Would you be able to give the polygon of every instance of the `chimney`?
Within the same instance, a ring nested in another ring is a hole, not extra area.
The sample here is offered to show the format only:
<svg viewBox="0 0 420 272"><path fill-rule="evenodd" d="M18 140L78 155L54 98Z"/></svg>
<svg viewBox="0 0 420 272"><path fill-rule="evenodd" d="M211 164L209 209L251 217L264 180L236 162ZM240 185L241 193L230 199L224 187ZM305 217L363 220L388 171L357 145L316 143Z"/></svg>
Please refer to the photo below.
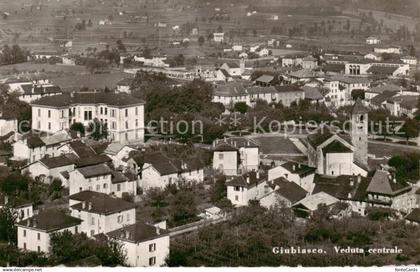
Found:
<svg viewBox="0 0 420 272"><path fill-rule="evenodd" d="M36 228L37 226L37 221L34 217L33 222L33 227Z"/></svg>
<svg viewBox="0 0 420 272"><path fill-rule="evenodd" d="M86 209L86 201L83 201L82 204L82 209Z"/></svg>
<svg viewBox="0 0 420 272"><path fill-rule="evenodd" d="M360 184L361 182L361 174L358 174L357 179L357 183Z"/></svg>
<svg viewBox="0 0 420 272"><path fill-rule="evenodd" d="M7 205L9 201L9 200L8 196L4 196L4 204Z"/></svg>
<svg viewBox="0 0 420 272"><path fill-rule="evenodd" d="M351 199L352 197L351 193L348 193L348 199Z"/></svg>
<svg viewBox="0 0 420 272"><path fill-rule="evenodd" d="M130 238L130 232L127 230L125 230L125 238L128 239Z"/></svg>
<svg viewBox="0 0 420 272"><path fill-rule="evenodd" d="M354 181L353 177L350 177L350 186L354 187L352 186L354 186Z"/></svg>
<svg viewBox="0 0 420 272"><path fill-rule="evenodd" d="M260 171L258 171L257 170L256 175L257 180L260 179Z"/></svg>
<svg viewBox="0 0 420 272"><path fill-rule="evenodd" d="M30 225L30 223L31 219L29 218L26 223L26 226L29 227Z"/></svg>
<svg viewBox="0 0 420 272"><path fill-rule="evenodd" d="M295 171L296 169L296 165L294 163L292 166L292 170Z"/></svg>
<svg viewBox="0 0 420 272"><path fill-rule="evenodd" d="M250 179L249 174L247 174L246 179L247 184L251 183L250 182Z"/></svg>
<svg viewBox="0 0 420 272"><path fill-rule="evenodd" d="M156 234L159 235L160 235L160 228L158 225L156 228Z"/></svg>
<svg viewBox="0 0 420 272"><path fill-rule="evenodd" d="M90 211L92 208L92 204L90 201L88 204L88 210Z"/></svg>

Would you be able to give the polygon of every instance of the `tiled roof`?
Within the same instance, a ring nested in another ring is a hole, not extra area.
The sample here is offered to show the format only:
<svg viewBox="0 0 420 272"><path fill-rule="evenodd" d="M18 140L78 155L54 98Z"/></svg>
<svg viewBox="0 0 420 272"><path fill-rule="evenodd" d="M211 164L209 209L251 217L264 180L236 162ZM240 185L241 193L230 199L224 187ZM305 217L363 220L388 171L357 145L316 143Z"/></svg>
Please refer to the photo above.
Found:
<svg viewBox="0 0 420 272"><path fill-rule="evenodd" d="M327 176L316 174L314 180L315 186L312 193L314 194L322 191L337 198L341 200L349 200L362 201L366 200L366 189L371 179L366 177L350 175L343 175L335 177L331 176Z"/></svg>
<svg viewBox="0 0 420 272"><path fill-rule="evenodd" d="M234 179L226 183L226 186L240 186L245 187L249 189L263 182L267 181L267 175L265 172L261 171L259 172L259 176L258 178L257 172L250 172L234 178Z"/></svg>
<svg viewBox="0 0 420 272"><path fill-rule="evenodd" d="M296 203L294 206L300 205L306 208L310 211L314 211L318 209L318 205L323 204L327 206L329 206L339 201L338 200L338 199L322 191L317 193L310 195Z"/></svg>
<svg viewBox="0 0 420 272"><path fill-rule="evenodd" d="M367 190L368 193L380 194L383 195L394 196L411 190L411 188L406 182L398 181L394 180L390 173L386 171L382 170L377 170L372 178Z"/></svg>
<svg viewBox="0 0 420 272"><path fill-rule="evenodd" d="M382 93L377 95L371 99L370 103L375 104L373 105L379 106L390 98L398 94L398 92L394 91L385 91Z"/></svg>
<svg viewBox="0 0 420 272"><path fill-rule="evenodd" d="M257 82L270 83L272 80L273 82L274 76L270 75L263 75L259 77L255 80Z"/></svg>
<svg viewBox="0 0 420 272"><path fill-rule="evenodd" d="M60 155L62 156L56 157L44 158L39 161L47 167L47 168L51 169L64 166L73 165L74 163L74 162L64 155Z"/></svg>
<svg viewBox="0 0 420 272"><path fill-rule="evenodd" d="M37 229L47 232L51 232L67 228L78 225L82 222L82 220L71 216L67 215L61 211L52 209L50 210L42 211L37 215L22 221L16 224L19 226Z"/></svg>
<svg viewBox="0 0 420 272"><path fill-rule="evenodd" d="M122 94L98 92L95 93L91 92L84 93L65 94L50 96L46 96L37 100L32 103L32 105L37 105L55 107L66 107L71 105L80 104L104 104L119 107L129 106L132 105L144 104L144 101L133 97L127 94Z"/></svg>
<svg viewBox="0 0 420 272"><path fill-rule="evenodd" d="M75 204L70 208L81 211L85 211L91 213L107 215L117 213L128 210L135 209L136 205L133 203L125 201L119 198L115 198L106 194L98 193L94 194L90 194L75 196L73 196L73 199L77 198L79 199L83 198L80 203Z"/></svg>
<svg viewBox="0 0 420 272"><path fill-rule="evenodd" d="M45 144L41 139L39 136L33 135L29 135L27 139L27 144L29 148L36 148L40 147L45 146Z"/></svg>
<svg viewBox="0 0 420 272"><path fill-rule="evenodd" d="M316 88L308 86L303 86L302 88L305 93L305 99L310 100L321 100L325 97L319 92L318 88Z"/></svg>
<svg viewBox="0 0 420 272"><path fill-rule="evenodd" d="M221 144L217 144L215 148L213 150L215 151L224 152L227 151L225 152L233 151L231 152L237 151L239 150L232 145L227 143L219 143Z"/></svg>
<svg viewBox="0 0 420 272"><path fill-rule="evenodd" d="M220 96L240 96L245 95L247 94L246 89L246 88L243 83L239 82L229 82L231 83L217 84L213 90L213 95Z"/></svg>
<svg viewBox="0 0 420 272"><path fill-rule="evenodd" d="M358 98L354 104L352 108L352 114L365 114L369 112L369 111L363 104L360 98Z"/></svg>
<svg viewBox="0 0 420 272"><path fill-rule="evenodd" d="M290 172L298 175L301 177L305 177L311 174L314 174L316 170L316 168L307 166L307 165L296 162L290 161L284 163L280 166L286 169Z"/></svg>
<svg viewBox="0 0 420 272"><path fill-rule="evenodd" d="M169 235L169 231L162 229L158 229L157 227L143 223L144 222L136 222L138 223L107 233L106 235L112 238L127 241L133 243L138 243L150 240Z"/></svg>
<svg viewBox="0 0 420 272"><path fill-rule="evenodd" d="M109 175L113 172L112 171L107 165L103 164L98 164L100 165L89 166L76 169L86 178L96 177L99 176Z"/></svg>
<svg viewBox="0 0 420 272"><path fill-rule="evenodd" d="M82 167L91 166L99 164L108 163L112 162L112 159L106 155L102 154L100 155L95 155L87 157L82 157L75 160L76 167L80 168Z"/></svg>
<svg viewBox="0 0 420 272"><path fill-rule="evenodd" d="M411 110L417 108L418 100L418 96L408 95L402 95L404 96L399 96L393 97L387 100L388 102L395 103L393 102L398 103L400 104L402 108Z"/></svg>
<svg viewBox="0 0 420 272"><path fill-rule="evenodd" d="M405 218L407 220L414 222L420 223L420 208L416 208L412 210Z"/></svg>
<svg viewBox="0 0 420 272"><path fill-rule="evenodd" d="M70 146L73 150L79 157L80 158L84 158L94 156L96 155L95 151L89 146L81 141L77 140L79 141L73 141L69 143Z"/></svg>
<svg viewBox="0 0 420 272"><path fill-rule="evenodd" d="M271 182L275 186L276 190L276 193L287 199L293 204L299 201L304 198L305 198L308 193L308 192L301 187L295 183L288 180L282 177L276 179Z"/></svg>
<svg viewBox="0 0 420 272"><path fill-rule="evenodd" d="M397 67L393 67L383 66L373 65L366 71L369 73L371 73L375 75L393 75L393 73L399 68Z"/></svg>
<svg viewBox="0 0 420 272"><path fill-rule="evenodd" d="M316 147L323 143L327 140L334 135L329 128L330 127L324 126L314 133L308 135L308 142L314 147Z"/></svg>
<svg viewBox="0 0 420 272"><path fill-rule="evenodd" d="M230 138L220 139L216 140L215 143L216 145L221 144L227 144L232 146L235 148L254 148L259 147L259 144L254 141L255 140L244 138L246 137L228 137Z"/></svg>
<svg viewBox="0 0 420 272"><path fill-rule="evenodd" d="M341 142L337 140L335 140L333 141L323 148L322 149L322 150L324 154L333 153L352 153L353 151Z"/></svg>

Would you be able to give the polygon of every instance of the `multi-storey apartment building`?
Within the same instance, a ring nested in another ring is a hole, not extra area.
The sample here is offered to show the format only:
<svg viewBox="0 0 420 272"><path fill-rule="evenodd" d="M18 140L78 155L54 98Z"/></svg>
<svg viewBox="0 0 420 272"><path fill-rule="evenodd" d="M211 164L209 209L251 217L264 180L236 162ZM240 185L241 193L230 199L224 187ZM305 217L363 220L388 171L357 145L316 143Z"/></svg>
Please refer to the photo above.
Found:
<svg viewBox="0 0 420 272"><path fill-rule="evenodd" d="M44 97L32 103L32 129L50 133L54 133L61 130L69 129L73 123L81 123L87 127L95 119L107 125L110 139L121 143L134 142L143 142L144 138L144 101L137 99L126 94L122 94L98 92L88 92L84 93L75 93Z"/></svg>

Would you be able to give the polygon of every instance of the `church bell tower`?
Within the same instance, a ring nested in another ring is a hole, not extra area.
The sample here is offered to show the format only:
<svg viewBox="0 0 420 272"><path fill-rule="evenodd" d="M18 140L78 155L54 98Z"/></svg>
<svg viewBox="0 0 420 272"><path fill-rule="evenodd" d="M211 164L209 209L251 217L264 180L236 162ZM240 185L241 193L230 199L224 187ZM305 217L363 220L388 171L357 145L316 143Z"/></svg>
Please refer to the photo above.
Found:
<svg viewBox="0 0 420 272"><path fill-rule="evenodd" d="M351 116L351 141L353 146L355 147L354 156L355 161L361 163L366 167L368 163L367 159L368 155L368 109L365 107L360 99L357 99L352 109Z"/></svg>

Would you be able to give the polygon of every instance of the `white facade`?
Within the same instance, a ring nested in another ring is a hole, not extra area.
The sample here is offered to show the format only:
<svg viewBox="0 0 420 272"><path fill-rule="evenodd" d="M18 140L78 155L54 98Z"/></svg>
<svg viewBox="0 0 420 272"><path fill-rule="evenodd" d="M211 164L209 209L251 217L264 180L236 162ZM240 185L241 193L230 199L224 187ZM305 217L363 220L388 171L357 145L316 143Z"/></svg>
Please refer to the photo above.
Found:
<svg viewBox="0 0 420 272"><path fill-rule="evenodd" d="M17 229L18 237L18 245L17 245L19 249L31 251L48 253L50 250L50 238L53 233L62 232L67 230L74 234L78 232L79 226L73 226L68 228L57 230L52 232L48 232L34 228L30 227L26 227L18 225Z"/></svg>
<svg viewBox="0 0 420 272"><path fill-rule="evenodd" d="M11 132L15 132L17 131L18 123L17 119L2 119L0 115L0 136L4 136Z"/></svg>
<svg viewBox="0 0 420 272"><path fill-rule="evenodd" d="M81 123L87 127L95 118L107 125L110 139L121 143L136 142L144 142L144 105L142 104L123 106L117 106L102 104L77 104L60 107L55 107L39 105L32 105L32 128L43 132L54 133L61 130L69 129L72 123Z"/></svg>
<svg viewBox="0 0 420 272"><path fill-rule="evenodd" d="M213 33L213 38L214 42L220 43L224 41L224 33Z"/></svg>
<svg viewBox="0 0 420 272"><path fill-rule="evenodd" d="M127 225L133 225L136 221L136 213L134 208L116 213L108 214L101 214L87 211L82 209L80 211L70 206L71 216L83 220L80 226L79 231L84 232L89 237L102 233L106 233L123 227Z"/></svg>
<svg viewBox="0 0 420 272"><path fill-rule="evenodd" d="M217 170L224 174L225 175L230 176L234 176L238 174L238 151L234 150L236 151L214 151L213 154L213 169Z"/></svg>

